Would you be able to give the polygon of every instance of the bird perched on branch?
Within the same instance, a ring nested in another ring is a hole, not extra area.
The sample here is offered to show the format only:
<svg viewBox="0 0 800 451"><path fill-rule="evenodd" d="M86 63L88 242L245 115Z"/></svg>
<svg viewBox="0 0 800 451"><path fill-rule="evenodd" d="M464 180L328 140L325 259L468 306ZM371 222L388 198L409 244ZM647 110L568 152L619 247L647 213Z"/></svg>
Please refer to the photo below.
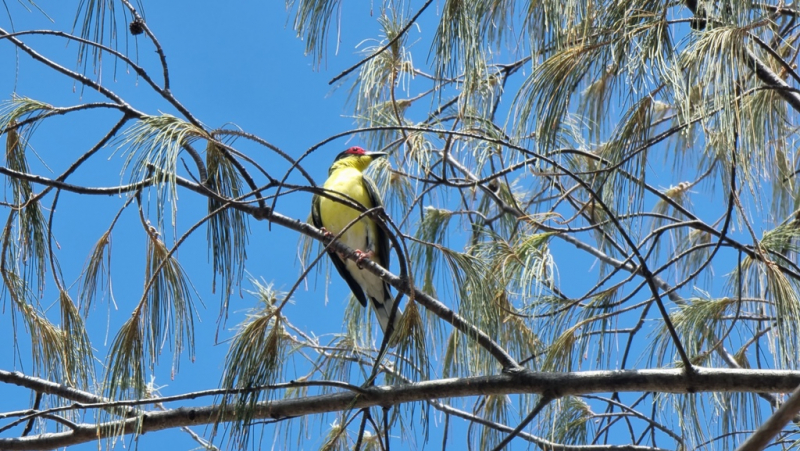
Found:
<svg viewBox="0 0 800 451"><path fill-rule="evenodd" d="M362 173L375 158L386 156L384 152L367 152L359 147L352 147L338 155L329 169L328 178L322 187L330 197L315 194L312 205L312 221L315 226L335 236L341 234L338 240L356 251L358 255L357 261L347 259L332 250L328 250L329 256L340 275L346 282L359 302L366 307L369 302L376 315L383 332L387 333L394 303L389 287L381 278L361 268L360 262L368 258L384 268L389 268L389 240L385 231L368 214L353 222L363 213L332 198L338 197L346 201L360 203L366 210L383 205L374 183ZM401 313L398 308L394 315L392 331L397 329Z"/></svg>

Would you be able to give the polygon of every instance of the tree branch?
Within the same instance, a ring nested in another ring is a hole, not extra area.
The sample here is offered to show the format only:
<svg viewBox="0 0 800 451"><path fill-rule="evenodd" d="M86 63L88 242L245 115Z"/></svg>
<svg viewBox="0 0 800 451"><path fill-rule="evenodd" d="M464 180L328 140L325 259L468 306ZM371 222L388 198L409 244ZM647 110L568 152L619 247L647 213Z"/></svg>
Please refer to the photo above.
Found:
<svg viewBox="0 0 800 451"><path fill-rule="evenodd" d="M416 21L418 17L422 14L432 2L432 0L428 0L400 31L397 35L386 44L371 55L363 59L338 75L328 82L329 86L367 62L379 55L391 46L405 34Z"/></svg>
<svg viewBox="0 0 800 451"><path fill-rule="evenodd" d="M759 451L765 448L776 435L791 421L800 410L800 386L798 386L787 400L776 410L774 414L757 429L736 451Z"/></svg>
<svg viewBox="0 0 800 451"><path fill-rule="evenodd" d="M435 399L484 395L529 394L551 394L556 397L593 393L624 392L694 393L703 392L788 392L800 385L800 371L774 370L738 370L695 367L696 371L694 378L686 379L683 369L608 371L594 371L567 373L558 373L523 371L513 375L505 374L490 376L445 379L391 386L376 386L364 388L359 394L349 391L296 399L287 399L258 403L253 412L253 419L277 419L353 409L392 405ZM0 439L0 449L10 450L53 449L91 441L116 434L145 433L185 426L211 424L221 417L224 422L236 420L236 405L221 406L209 405L195 408L184 407L156 412L148 412L136 417L114 422L77 424L72 430L26 437ZM0 382L13 375L15 381L30 381L24 386L36 386L50 393L87 397L94 400L100 398L62 385L43 381L16 373L0 371Z"/></svg>

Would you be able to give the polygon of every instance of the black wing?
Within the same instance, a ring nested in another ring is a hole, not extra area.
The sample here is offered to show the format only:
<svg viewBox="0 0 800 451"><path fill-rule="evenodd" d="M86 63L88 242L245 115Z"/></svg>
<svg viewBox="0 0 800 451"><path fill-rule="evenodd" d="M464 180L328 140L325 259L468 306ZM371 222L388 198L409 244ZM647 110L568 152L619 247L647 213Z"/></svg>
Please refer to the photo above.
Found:
<svg viewBox="0 0 800 451"><path fill-rule="evenodd" d="M313 225L318 228L323 228L322 223L320 215L320 197L316 194L313 196L312 203L311 219Z"/></svg>
<svg viewBox="0 0 800 451"><path fill-rule="evenodd" d="M376 220L377 237L376 235L377 246L378 262L383 268L388 270L390 263L390 240L383 228L378 225ZM363 179L366 190L372 204L371 208L383 206L382 200L373 181L369 178L365 176Z"/></svg>
<svg viewBox="0 0 800 451"><path fill-rule="evenodd" d="M382 327L385 333L389 325L384 323L388 323L388 319L392 316L392 310L395 310L392 330L397 331L399 327L400 319L402 312L394 301L388 284L384 281L383 285L384 291L384 301L378 302L373 298L375 312L378 317ZM376 241L378 253L378 262L384 268L389 269L390 259L390 243L389 236L379 224L375 220L377 232ZM371 201L373 207L383 206L382 200L373 181L367 177L364 177L364 184ZM380 318L383 314L386 318L382 323Z"/></svg>

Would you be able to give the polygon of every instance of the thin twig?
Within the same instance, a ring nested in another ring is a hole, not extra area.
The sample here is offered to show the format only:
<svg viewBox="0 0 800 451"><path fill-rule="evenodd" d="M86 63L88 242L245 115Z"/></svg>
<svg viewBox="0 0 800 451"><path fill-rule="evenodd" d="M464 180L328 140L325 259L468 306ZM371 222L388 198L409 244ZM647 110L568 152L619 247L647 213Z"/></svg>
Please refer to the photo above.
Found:
<svg viewBox="0 0 800 451"><path fill-rule="evenodd" d="M400 31L397 35L386 44L371 55L363 59L338 75L328 82L329 86L334 83L359 67L377 56L386 50L391 46L405 34L415 22L425 9L431 4L433 0L428 0L420 9Z"/></svg>

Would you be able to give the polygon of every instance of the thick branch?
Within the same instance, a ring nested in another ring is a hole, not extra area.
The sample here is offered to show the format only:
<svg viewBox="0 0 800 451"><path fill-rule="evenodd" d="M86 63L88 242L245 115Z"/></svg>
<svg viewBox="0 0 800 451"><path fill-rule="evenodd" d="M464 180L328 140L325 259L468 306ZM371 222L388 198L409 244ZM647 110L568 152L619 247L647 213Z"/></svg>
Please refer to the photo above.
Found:
<svg viewBox="0 0 800 451"><path fill-rule="evenodd" d="M555 396L580 395L592 393L627 392L692 393L703 392L790 392L800 384L800 371L712 369L697 367L693 378L687 378L683 369L610 371L593 371L570 373L542 373L526 371L512 375L504 374L492 376L439 380L391 386L366 387L362 393L345 392L294 399L287 399L259 403L253 412L252 419L277 419L378 406L387 406L433 399L487 395L505 395L518 393L539 394L548 393ZM149 412L140 417L123 420L121 429L120 423L80 424L70 431L25 437L0 439L0 449L8 450L53 449L105 438L121 431L126 434L135 432L144 433L186 426L213 424L219 417L224 421L233 421L237 418L234 405L223 407L211 405L197 408L184 407L158 412Z"/></svg>
<svg viewBox="0 0 800 451"><path fill-rule="evenodd" d="M0 370L0 382L8 384L16 385L30 389L40 393L54 395L68 400L85 403L98 403L107 402L107 399L88 392L76 389L65 385L26 375L22 373Z"/></svg>
<svg viewBox="0 0 800 451"><path fill-rule="evenodd" d="M771 87L776 88L776 92L797 111L800 112L800 94L791 88L788 84L761 61L757 57L752 51L746 49L746 56L747 64L752 67L756 75L762 82Z"/></svg>

